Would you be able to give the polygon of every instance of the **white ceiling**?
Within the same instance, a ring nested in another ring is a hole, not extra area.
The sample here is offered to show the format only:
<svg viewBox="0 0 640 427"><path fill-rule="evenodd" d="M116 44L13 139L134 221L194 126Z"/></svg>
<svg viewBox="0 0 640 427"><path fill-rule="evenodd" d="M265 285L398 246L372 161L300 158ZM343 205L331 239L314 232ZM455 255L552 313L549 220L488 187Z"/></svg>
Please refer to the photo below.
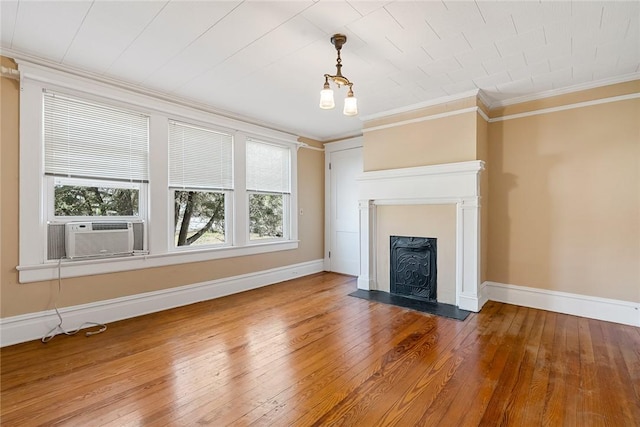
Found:
<svg viewBox="0 0 640 427"><path fill-rule="evenodd" d="M0 0L2 55L51 63L207 105L294 134L325 140L360 133L362 119L481 89L491 102L497 103L574 86L596 85L605 82L638 78L640 70L640 2L598 1L512 1L281 1L14 1ZM336 51L329 41L332 33L345 33L349 39L342 50L343 72L353 83L361 114L355 118L341 115L345 87L336 91L336 109L328 111L317 108L325 73L335 74Z"/></svg>

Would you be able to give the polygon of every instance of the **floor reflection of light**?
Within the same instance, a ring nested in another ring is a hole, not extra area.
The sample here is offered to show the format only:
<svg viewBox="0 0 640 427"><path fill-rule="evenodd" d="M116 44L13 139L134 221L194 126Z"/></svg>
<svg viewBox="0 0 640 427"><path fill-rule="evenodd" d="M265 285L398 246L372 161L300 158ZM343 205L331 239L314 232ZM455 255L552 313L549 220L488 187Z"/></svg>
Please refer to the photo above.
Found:
<svg viewBox="0 0 640 427"><path fill-rule="evenodd" d="M171 419L178 419L189 414L200 405L207 402L210 391L218 388L222 385L223 371L231 362L229 345L225 339L214 336L200 341L197 348L191 348L182 352L171 364L173 376L173 396L171 406Z"/></svg>
<svg viewBox="0 0 640 427"><path fill-rule="evenodd" d="M183 357L176 359L172 365L174 377L172 418L181 421L215 421L216 417L232 411L235 405L254 404L270 397L268 382L269 373L265 374L265 368L273 366L274 371L266 371L276 373L279 381L290 382L293 373L285 356L291 352L292 341L284 320L275 317L267 319L243 325L241 330L228 331L207 341L203 341L203 347L196 350L199 355L194 358L194 351L185 352Z"/></svg>
<svg viewBox="0 0 640 427"><path fill-rule="evenodd" d="M249 336L246 354L246 366L242 366L241 370L250 372L266 366L270 364L277 368L279 377L288 380L292 374L289 363L282 363L281 356L291 352L291 347L295 346L290 333L287 323L278 317L272 317L264 321L251 327L248 334ZM268 344L264 337L268 337Z"/></svg>

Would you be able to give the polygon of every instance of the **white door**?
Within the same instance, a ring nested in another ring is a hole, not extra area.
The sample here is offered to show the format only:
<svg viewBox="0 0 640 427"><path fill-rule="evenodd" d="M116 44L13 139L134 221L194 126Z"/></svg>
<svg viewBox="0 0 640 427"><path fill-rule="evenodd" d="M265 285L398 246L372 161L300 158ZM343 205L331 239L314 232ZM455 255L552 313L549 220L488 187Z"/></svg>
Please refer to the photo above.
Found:
<svg viewBox="0 0 640 427"><path fill-rule="evenodd" d="M357 186L356 178L363 172L362 147L354 148L336 151L329 153L330 196L330 252L329 259L330 271L357 276L359 272L360 253L359 248L359 216Z"/></svg>

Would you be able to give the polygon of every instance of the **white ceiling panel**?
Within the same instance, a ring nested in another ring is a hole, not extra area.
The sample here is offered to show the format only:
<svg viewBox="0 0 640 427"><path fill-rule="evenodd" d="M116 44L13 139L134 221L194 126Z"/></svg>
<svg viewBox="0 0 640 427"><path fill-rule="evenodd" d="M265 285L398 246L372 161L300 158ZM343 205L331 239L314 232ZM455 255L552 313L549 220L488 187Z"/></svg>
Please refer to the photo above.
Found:
<svg viewBox="0 0 640 427"><path fill-rule="evenodd" d="M458 0L408 1L312 0L278 1L118 0L33 1L0 0L0 45L5 56L88 71L186 100L191 100L286 131L324 140L361 132L361 119L340 114L346 89L334 87L337 107L330 111L319 110L318 101L324 73L335 74L336 52L329 40L333 33L347 34L348 40L342 50L343 74L353 82L361 117L407 108L480 88L495 103L548 91L640 77L640 1L522 1Z"/></svg>
<svg viewBox="0 0 640 427"><path fill-rule="evenodd" d="M186 84L182 89L187 93L200 93L202 87L210 86L215 88L221 85L232 85L253 73L279 61L283 58L291 55L323 38L325 34L313 25L309 25L306 19L298 15L275 29L237 53L224 62L210 69ZM281 73L287 76L287 80L291 80L289 72ZM286 90L288 85L284 85L278 90Z"/></svg>
<svg viewBox="0 0 640 427"><path fill-rule="evenodd" d="M492 23L472 28L462 28L462 31L466 39L474 50L482 49L483 46L494 44L499 40L505 40L518 34L510 16L499 19Z"/></svg>
<svg viewBox="0 0 640 427"><path fill-rule="evenodd" d="M510 81L511 77L507 71L501 71L501 72L483 77L478 78L474 79L474 83L480 88L488 86L488 87L495 86L501 83Z"/></svg>
<svg viewBox="0 0 640 427"><path fill-rule="evenodd" d="M10 46L12 41L17 17L18 7L18 1L0 1L0 27L1 39L7 41L8 46Z"/></svg>
<svg viewBox="0 0 640 427"><path fill-rule="evenodd" d="M493 1L480 1L476 3L483 17L488 25L495 25L507 20L511 20L511 15L516 11L518 6L513 2L499 1L501 2Z"/></svg>
<svg viewBox="0 0 640 427"><path fill-rule="evenodd" d="M541 8L543 16L544 24L545 26L551 23L560 21L562 22L571 19L573 7L574 2L560 1L545 1L539 3L539 7Z"/></svg>
<svg viewBox="0 0 640 427"><path fill-rule="evenodd" d="M424 50L429 54L429 56L435 60L440 60L471 51L472 47L466 37L461 32L456 34L451 34L442 39L423 46Z"/></svg>
<svg viewBox="0 0 640 427"><path fill-rule="evenodd" d="M516 98L530 94L534 89L533 83L531 77L526 77L528 78L502 83L496 86L496 90L498 91L498 94L490 93L491 96L496 96L500 94L514 98Z"/></svg>
<svg viewBox="0 0 640 427"><path fill-rule="evenodd" d="M158 88L164 88L171 92L176 92L180 88L217 65L229 59L235 54L261 38L266 34L273 30L310 6L311 2L299 1L301 2L244 2L221 20L171 61L157 70L142 83Z"/></svg>
<svg viewBox="0 0 640 427"><path fill-rule="evenodd" d="M348 4L362 16L368 15L378 10L388 4L392 1L380 0L376 0L372 1L366 0L350 0L346 2ZM333 1L335 0L328 0Z"/></svg>
<svg viewBox="0 0 640 427"><path fill-rule="evenodd" d="M511 70L524 67L527 65L527 60L525 60L525 55L521 53L490 59L482 63L484 70L490 75L498 73L503 70Z"/></svg>
<svg viewBox="0 0 640 427"><path fill-rule="evenodd" d="M90 9L82 23L63 60L65 64L76 66L83 68L85 63L90 63L95 72L102 73L108 69L111 65L136 39L154 19L159 12L166 6L168 2L131 1L125 2L102 1L91 3ZM101 46L97 50L96 46Z"/></svg>
<svg viewBox="0 0 640 427"><path fill-rule="evenodd" d="M378 44L384 41L388 34L402 30L402 28L398 22L388 13L386 9L381 8L359 19L348 25L348 28L359 37L372 43ZM379 30L384 27L384 31Z"/></svg>
<svg viewBox="0 0 640 427"><path fill-rule="evenodd" d="M494 42L490 41L489 42L472 48L472 50L466 51L455 55L455 57L462 66L466 68L475 69L485 61L501 57L500 54Z"/></svg>
<svg viewBox="0 0 640 427"><path fill-rule="evenodd" d="M404 50L402 54L394 56L391 60L393 61L393 65L400 71L407 71L416 69L418 64L427 64L433 61L433 60L422 47L411 47L413 48L403 47Z"/></svg>
<svg viewBox="0 0 640 427"><path fill-rule="evenodd" d="M388 36L395 44L400 45L403 49L411 47L421 47L440 40L440 38L428 23L425 16L420 8L421 3L417 2L395 2L388 5L384 8L399 25L395 31L389 32Z"/></svg>
<svg viewBox="0 0 640 427"><path fill-rule="evenodd" d="M155 70L168 62L208 30L240 4L240 1L211 2L200 1L175 1L168 4L148 26L145 30L116 60L107 71L110 75L125 78L139 82L144 80ZM141 57L145 57L144 61L136 60ZM171 27L173 31L166 30Z"/></svg>
<svg viewBox="0 0 640 427"><path fill-rule="evenodd" d="M528 49L522 53L526 60L527 63L533 63L542 62L546 60L550 61L559 58L567 57L571 55L571 39L565 41L547 44L539 45L533 48Z"/></svg>
<svg viewBox="0 0 640 427"><path fill-rule="evenodd" d="M310 22L328 35L343 31L345 26L363 17L360 13L347 2L337 2L333 0L322 0L305 10L300 14Z"/></svg>
<svg viewBox="0 0 640 427"><path fill-rule="evenodd" d="M444 3L447 10L441 14L436 14L426 17L429 24L439 37L443 39L455 34L459 33L462 29L479 27L485 24L483 17L475 1L449 1Z"/></svg>
<svg viewBox="0 0 640 427"><path fill-rule="evenodd" d="M547 73L550 71L549 65L549 61L545 60L537 63L532 63L522 67L510 69L507 71L510 77L513 81L517 81Z"/></svg>
<svg viewBox="0 0 640 427"><path fill-rule="evenodd" d="M483 77L488 75L487 71L484 66L480 65L477 65L469 67L463 67L457 70L447 73L453 82L466 82L470 81L475 78Z"/></svg>
<svg viewBox="0 0 640 427"><path fill-rule="evenodd" d="M501 40L496 41L496 45L502 57L516 54L545 45L546 44L543 30L542 27L525 33L520 33L517 35Z"/></svg>
<svg viewBox="0 0 640 427"><path fill-rule="evenodd" d="M443 59L426 64L420 66L427 76L432 77L442 74L452 73L462 68L461 64L453 57L449 57L444 59Z"/></svg>
<svg viewBox="0 0 640 427"><path fill-rule="evenodd" d="M469 80L456 81L456 83L451 84L442 86L442 88L447 94L451 96L456 95L461 93L465 93L477 89L477 85L473 81L469 79Z"/></svg>
<svg viewBox="0 0 640 427"><path fill-rule="evenodd" d="M22 1L18 3L16 22L12 39L5 44L4 38L1 45L20 51L40 56L55 62L60 62L64 56L73 40L92 4L88 2L76 2Z"/></svg>
<svg viewBox="0 0 640 427"><path fill-rule="evenodd" d="M541 2L523 1L522 4L512 10L511 17L515 28L518 34L521 34L540 29L545 25L543 6ZM554 22L556 18L551 18L550 22Z"/></svg>

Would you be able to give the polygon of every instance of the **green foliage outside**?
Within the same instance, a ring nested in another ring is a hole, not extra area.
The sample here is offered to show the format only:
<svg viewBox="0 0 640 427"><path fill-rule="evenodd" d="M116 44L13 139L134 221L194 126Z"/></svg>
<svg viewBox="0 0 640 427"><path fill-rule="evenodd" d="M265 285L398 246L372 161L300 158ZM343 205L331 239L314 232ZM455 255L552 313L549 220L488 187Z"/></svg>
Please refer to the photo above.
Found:
<svg viewBox="0 0 640 427"><path fill-rule="evenodd" d="M278 194L250 194L249 199L249 208L250 230L251 239L278 238L283 237L283 196Z"/></svg>
<svg viewBox="0 0 640 427"><path fill-rule="evenodd" d="M174 219L176 246L183 246L220 243L225 241L225 194L220 192L190 191L175 191L174 206ZM56 185L54 209L56 216L135 216L139 214L139 190L65 185ZM283 195L250 193L249 201L250 236L251 240L283 237Z"/></svg>
<svg viewBox="0 0 640 427"><path fill-rule="evenodd" d="M139 200L139 190L135 189L127 189L96 187L77 186L65 185L55 185L55 204L54 208L56 216L131 216L138 215L139 209L138 198Z"/></svg>
<svg viewBox="0 0 640 427"><path fill-rule="evenodd" d="M224 222L225 206L224 208L225 197L224 193L195 191L175 191L174 205L174 224L176 232L176 246L188 246L198 242L197 244L207 244L224 242Z"/></svg>

